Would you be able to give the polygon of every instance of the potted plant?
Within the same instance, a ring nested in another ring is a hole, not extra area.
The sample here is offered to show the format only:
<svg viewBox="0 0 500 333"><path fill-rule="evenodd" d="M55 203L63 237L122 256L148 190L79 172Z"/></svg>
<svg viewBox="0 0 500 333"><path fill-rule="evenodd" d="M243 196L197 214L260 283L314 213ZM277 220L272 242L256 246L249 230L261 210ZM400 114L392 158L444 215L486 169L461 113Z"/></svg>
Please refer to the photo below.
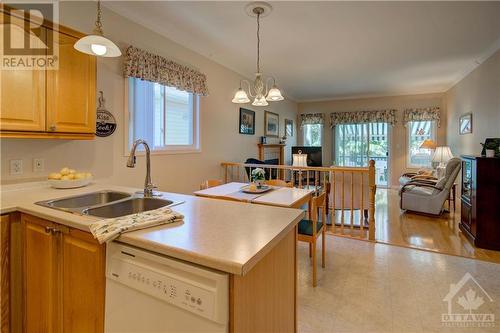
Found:
<svg viewBox="0 0 500 333"><path fill-rule="evenodd" d="M251 174L252 182L256 184L258 188L261 188L265 180L265 171L261 168L257 168L253 170L252 170Z"/></svg>
<svg viewBox="0 0 500 333"><path fill-rule="evenodd" d="M486 157L495 157L496 149L498 148L496 143L492 141L484 143L481 143L485 150Z"/></svg>

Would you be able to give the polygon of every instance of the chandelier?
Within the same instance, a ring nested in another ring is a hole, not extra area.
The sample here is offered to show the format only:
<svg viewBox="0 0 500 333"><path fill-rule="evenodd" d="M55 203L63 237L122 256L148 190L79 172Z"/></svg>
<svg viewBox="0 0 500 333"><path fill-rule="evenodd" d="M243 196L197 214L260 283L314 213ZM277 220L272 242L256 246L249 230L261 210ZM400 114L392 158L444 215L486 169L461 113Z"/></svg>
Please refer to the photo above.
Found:
<svg viewBox="0 0 500 333"><path fill-rule="evenodd" d="M254 2L247 5L246 10L249 15L256 18L257 22L257 69L253 84L246 80L241 80L239 88L236 92L232 101L234 103L242 104L250 102L249 96L254 98L252 105L257 106L267 106L269 101L280 101L285 99L276 85L275 78L273 77L268 77L264 80L260 66L260 18L268 15L273 8L268 4L263 2ZM247 86L247 92L242 87L244 82ZM272 82L271 88L269 90L269 83Z"/></svg>

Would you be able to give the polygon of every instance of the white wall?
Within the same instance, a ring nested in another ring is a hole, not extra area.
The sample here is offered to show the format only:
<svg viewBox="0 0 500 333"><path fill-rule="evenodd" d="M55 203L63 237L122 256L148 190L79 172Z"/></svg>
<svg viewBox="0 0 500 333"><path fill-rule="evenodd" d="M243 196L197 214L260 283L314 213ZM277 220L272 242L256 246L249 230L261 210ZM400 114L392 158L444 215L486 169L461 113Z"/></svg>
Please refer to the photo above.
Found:
<svg viewBox="0 0 500 333"><path fill-rule="evenodd" d="M284 118L293 119L296 126L297 104L292 101L270 103L269 107L261 108L245 107L256 111L256 135L238 135L239 106L230 102L242 76L164 37L104 8L103 16L105 33L124 49L128 43L167 57L173 60L198 69L207 75L210 97L200 97L201 153L176 155L153 155L152 160L152 179L162 190L189 193L197 189L202 180L221 177L220 161L242 162L249 157L257 157L257 143L263 134L264 120L264 109L280 114L280 135L284 134ZM43 177L48 173L64 166L91 171L98 178L109 178L116 183L141 187L144 181L145 165L144 157L139 157L135 170L127 168L124 153L124 112L125 108L124 81L122 74L122 59L105 59L99 58L97 72L97 89L103 91L106 102L106 108L116 116L118 127L114 134L106 138L97 138L93 141L87 142L52 140L37 140L3 139L1 143L1 171L2 183ZM90 33L95 19L95 2L60 2L60 17L61 23L80 31ZM23 159L24 167L24 175L16 177L9 175L9 163L10 159ZM46 162L46 173L32 173L32 158L44 158ZM295 135L287 140L288 145L286 149L289 160L290 147L296 143L296 128Z"/></svg>
<svg viewBox="0 0 500 333"><path fill-rule="evenodd" d="M398 180L401 174L407 170L407 131L402 122L403 118L403 110L407 108L416 108L437 106L441 108L441 126L438 130L437 135L437 141L438 145L444 145L446 138L446 112L444 102L444 95L440 93L430 94L395 96L338 100L315 102L299 103L298 109L300 113L323 113L325 118L325 123L323 139L323 164L330 165L333 160L333 131L329 127L330 112L346 112L387 109L397 109L397 124L390 129L391 137L389 153L390 155L390 186L398 186ZM299 142L302 142L301 133L299 135Z"/></svg>
<svg viewBox="0 0 500 333"><path fill-rule="evenodd" d="M494 54L447 92L446 97L447 110L448 114L447 135L447 141L455 155L467 154L474 155L479 155L482 148L480 144L487 138L500 138L500 50ZM459 117L466 113L472 113L473 121L473 129L471 134L459 135Z"/></svg>

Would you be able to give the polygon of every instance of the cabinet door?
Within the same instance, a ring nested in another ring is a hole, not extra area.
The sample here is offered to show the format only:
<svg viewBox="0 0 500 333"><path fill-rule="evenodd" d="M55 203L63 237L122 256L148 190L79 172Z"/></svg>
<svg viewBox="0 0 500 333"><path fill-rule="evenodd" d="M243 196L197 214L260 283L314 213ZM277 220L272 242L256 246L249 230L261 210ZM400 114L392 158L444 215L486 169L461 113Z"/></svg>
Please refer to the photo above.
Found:
<svg viewBox="0 0 500 333"><path fill-rule="evenodd" d="M13 69L4 69L0 71L0 130L11 131L45 131L45 70ZM25 34L22 21L18 18L9 16L11 27L12 44L17 42L14 40L23 40ZM45 38L45 29L39 29L40 37L32 37L35 43ZM1 17L3 22L7 21L7 16L4 12Z"/></svg>
<svg viewBox="0 0 500 333"><path fill-rule="evenodd" d="M50 232L50 228L54 227L54 223L31 216L23 214L21 218L24 235L24 281L25 303L24 320L26 332L61 332L61 323L59 302L60 294L59 290L60 280L60 274L58 268L58 238Z"/></svg>
<svg viewBox="0 0 500 333"><path fill-rule="evenodd" d="M79 52L72 47L77 40L76 38L59 32L59 70L47 71L47 131L52 132L79 133L94 133L96 120L95 91L96 69L96 61L95 57Z"/></svg>
<svg viewBox="0 0 500 333"><path fill-rule="evenodd" d="M101 245L87 233L78 230L70 229L69 233L63 235L63 324L65 332L103 332L104 328L104 308L105 286L105 245Z"/></svg>

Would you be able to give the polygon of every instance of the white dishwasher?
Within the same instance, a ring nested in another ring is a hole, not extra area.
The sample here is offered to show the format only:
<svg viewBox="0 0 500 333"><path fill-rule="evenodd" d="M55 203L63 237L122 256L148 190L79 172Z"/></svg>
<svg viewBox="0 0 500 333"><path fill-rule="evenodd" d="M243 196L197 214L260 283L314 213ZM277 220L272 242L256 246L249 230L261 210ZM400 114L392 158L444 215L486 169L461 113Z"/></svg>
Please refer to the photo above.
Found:
<svg viewBox="0 0 500 333"><path fill-rule="evenodd" d="M105 317L105 332L228 332L229 296L228 274L206 269L164 256L159 255L118 243L112 242L107 245Z"/></svg>

